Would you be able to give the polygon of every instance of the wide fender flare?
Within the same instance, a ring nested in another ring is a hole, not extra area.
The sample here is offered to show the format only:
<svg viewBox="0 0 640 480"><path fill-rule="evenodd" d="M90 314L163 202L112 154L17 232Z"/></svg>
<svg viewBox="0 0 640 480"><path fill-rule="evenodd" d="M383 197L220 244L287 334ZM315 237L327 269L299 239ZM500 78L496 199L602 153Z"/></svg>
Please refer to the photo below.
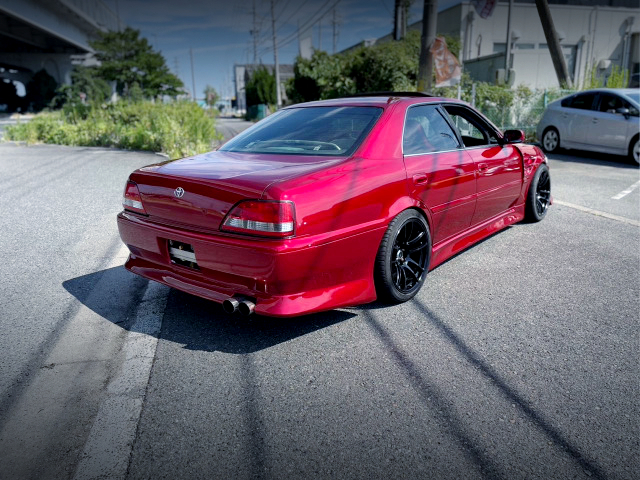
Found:
<svg viewBox="0 0 640 480"><path fill-rule="evenodd" d="M433 224L431 211L424 205L408 196L397 199L392 205L390 205L386 224L390 224L393 219L402 212L408 209L413 209L417 211L422 215L423 215L429 227L430 233L433 239Z"/></svg>

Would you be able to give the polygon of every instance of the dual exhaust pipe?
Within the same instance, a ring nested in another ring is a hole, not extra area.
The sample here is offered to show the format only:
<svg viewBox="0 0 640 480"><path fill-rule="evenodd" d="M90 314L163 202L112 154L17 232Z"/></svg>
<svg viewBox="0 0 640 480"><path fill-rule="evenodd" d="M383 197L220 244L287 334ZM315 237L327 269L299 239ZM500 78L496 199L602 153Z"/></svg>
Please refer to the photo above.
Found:
<svg viewBox="0 0 640 480"><path fill-rule="evenodd" d="M242 315L248 317L254 312L255 308L255 303L248 299L240 297L232 297L225 299L222 303L223 310L228 314L232 314L238 312Z"/></svg>

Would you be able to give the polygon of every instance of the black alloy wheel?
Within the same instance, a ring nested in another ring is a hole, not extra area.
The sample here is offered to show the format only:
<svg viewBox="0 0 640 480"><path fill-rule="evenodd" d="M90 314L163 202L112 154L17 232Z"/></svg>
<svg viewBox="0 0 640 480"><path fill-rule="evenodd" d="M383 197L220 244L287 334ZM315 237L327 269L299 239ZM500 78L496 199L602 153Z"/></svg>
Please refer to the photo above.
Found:
<svg viewBox="0 0 640 480"><path fill-rule="evenodd" d="M390 224L381 243L376 262L376 285L379 296L393 302L404 302L415 296L424 282L428 270L431 253L431 242L428 225L423 217L416 210L406 210L397 216Z"/></svg>
<svg viewBox="0 0 640 480"><path fill-rule="evenodd" d="M548 167L544 164L541 164L536 172L529 188L529 192L527 197L526 212L526 216L529 221L536 222L542 220L546 214L551 201L551 181Z"/></svg>

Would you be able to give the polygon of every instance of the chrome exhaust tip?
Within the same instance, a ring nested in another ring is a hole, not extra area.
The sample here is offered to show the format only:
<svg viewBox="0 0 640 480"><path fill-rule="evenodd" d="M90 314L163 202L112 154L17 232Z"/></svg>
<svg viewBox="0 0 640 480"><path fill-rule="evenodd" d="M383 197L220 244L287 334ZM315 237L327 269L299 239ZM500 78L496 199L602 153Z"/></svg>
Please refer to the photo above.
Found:
<svg viewBox="0 0 640 480"><path fill-rule="evenodd" d="M235 298L231 297L226 299L222 302L222 303L223 310L228 314L232 314L238 311L239 305L240 305L240 301Z"/></svg>
<svg viewBox="0 0 640 480"><path fill-rule="evenodd" d="M249 316L254 312L255 308L255 303L249 300L244 300L240 302L239 301L238 311L244 316Z"/></svg>

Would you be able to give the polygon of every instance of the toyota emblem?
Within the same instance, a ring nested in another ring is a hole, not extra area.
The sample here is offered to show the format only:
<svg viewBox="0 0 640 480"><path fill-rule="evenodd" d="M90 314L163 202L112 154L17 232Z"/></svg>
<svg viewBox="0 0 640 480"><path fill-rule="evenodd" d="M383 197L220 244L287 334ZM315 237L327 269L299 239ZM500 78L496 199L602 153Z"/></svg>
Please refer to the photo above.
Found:
<svg viewBox="0 0 640 480"><path fill-rule="evenodd" d="M185 192L183 188L181 187L179 187L174 190L174 196L178 198L182 198Z"/></svg>

